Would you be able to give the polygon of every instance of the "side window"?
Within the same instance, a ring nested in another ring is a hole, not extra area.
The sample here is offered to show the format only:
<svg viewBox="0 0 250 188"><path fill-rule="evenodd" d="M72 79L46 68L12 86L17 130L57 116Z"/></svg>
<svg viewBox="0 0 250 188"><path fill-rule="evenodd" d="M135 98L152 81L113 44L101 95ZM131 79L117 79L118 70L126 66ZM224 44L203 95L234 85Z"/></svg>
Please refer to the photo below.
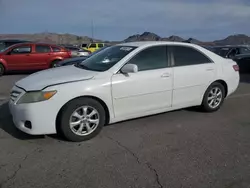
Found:
<svg viewBox="0 0 250 188"><path fill-rule="evenodd" d="M37 53L46 53L51 52L50 46L42 45L36 45L35 50Z"/></svg>
<svg viewBox="0 0 250 188"><path fill-rule="evenodd" d="M90 44L89 48L96 48L96 44L95 43L91 43L93 44Z"/></svg>
<svg viewBox="0 0 250 188"><path fill-rule="evenodd" d="M174 58L175 64L175 66L180 66L195 65L207 63L211 63L211 60L209 59L204 55L200 52L190 47L180 46L174 46L172 47L173 51Z"/></svg>
<svg viewBox="0 0 250 188"><path fill-rule="evenodd" d="M18 46L20 47L13 48L11 52L11 54L27 54L31 53L31 46Z"/></svg>
<svg viewBox="0 0 250 188"><path fill-rule="evenodd" d="M141 71L151 70L164 68L168 67L167 48L166 46L157 46L155 47L151 47L140 52L133 57L128 63L131 64L135 64L138 66L138 70Z"/></svg>
<svg viewBox="0 0 250 188"><path fill-rule="evenodd" d="M53 52L60 52L61 51L60 48L56 47L52 47Z"/></svg>
<svg viewBox="0 0 250 188"><path fill-rule="evenodd" d="M105 46L102 44L98 44L98 48L101 48Z"/></svg>

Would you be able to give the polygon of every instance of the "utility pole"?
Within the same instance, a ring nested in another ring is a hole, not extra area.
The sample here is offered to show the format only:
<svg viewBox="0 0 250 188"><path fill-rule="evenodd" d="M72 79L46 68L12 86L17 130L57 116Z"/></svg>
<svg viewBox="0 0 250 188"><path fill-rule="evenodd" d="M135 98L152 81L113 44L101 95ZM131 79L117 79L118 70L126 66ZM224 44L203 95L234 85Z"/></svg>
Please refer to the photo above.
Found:
<svg viewBox="0 0 250 188"><path fill-rule="evenodd" d="M93 19L91 19L91 35L92 41L93 43L94 35L94 26Z"/></svg>

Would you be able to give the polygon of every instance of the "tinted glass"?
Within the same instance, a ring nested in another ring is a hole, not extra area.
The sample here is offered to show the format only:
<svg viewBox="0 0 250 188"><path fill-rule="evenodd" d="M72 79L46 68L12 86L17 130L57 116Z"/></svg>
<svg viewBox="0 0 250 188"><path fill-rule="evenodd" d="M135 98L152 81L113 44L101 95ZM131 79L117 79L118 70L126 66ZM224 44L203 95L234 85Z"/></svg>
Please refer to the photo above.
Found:
<svg viewBox="0 0 250 188"><path fill-rule="evenodd" d="M56 47L52 47L53 52L60 52L61 51L60 48Z"/></svg>
<svg viewBox="0 0 250 188"><path fill-rule="evenodd" d="M123 58L134 50L137 47L123 46L113 46L105 49L96 54L91 56L87 59L81 63L77 65L78 67L89 70L96 71L105 71L109 69L113 66Z"/></svg>
<svg viewBox="0 0 250 188"><path fill-rule="evenodd" d="M51 51L50 46L42 45L36 45L35 50L37 53L47 53Z"/></svg>
<svg viewBox="0 0 250 188"><path fill-rule="evenodd" d="M79 51L79 48L75 47L71 47L67 46L65 47L67 50L74 51Z"/></svg>
<svg viewBox="0 0 250 188"><path fill-rule="evenodd" d="M195 65L199 64L210 63L211 61L204 55L200 52L190 47L174 46L172 47L173 51L175 63L175 66L180 66Z"/></svg>
<svg viewBox="0 0 250 188"><path fill-rule="evenodd" d="M131 64L135 64L138 66L138 70L141 71L152 70L156 69L165 68L168 66L167 50L166 46L157 46L155 47L151 47L140 52L127 63Z"/></svg>
<svg viewBox="0 0 250 188"><path fill-rule="evenodd" d="M19 46L19 47L12 49L11 54L24 54L31 53L31 47L29 46Z"/></svg>
<svg viewBox="0 0 250 188"><path fill-rule="evenodd" d="M91 48L96 48L96 44L92 44L88 47Z"/></svg>
<svg viewBox="0 0 250 188"><path fill-rule="evenodd" d="M212 51L217 54L223 57L226 57L229 52L231 49L232 48L213 48L213 50Z"/></svg>
<svg viewBox="0 0 250 188"><path fill-rule="evenodd" d="M102 44L98 44L98 47L101 48L105 45Z"/></svg>
<svg viewBox="0 0 250 188"><path fill-rule="evenodd" d="M239 49L241 55L242 54L250 54L250 49L246 47L243 47Z"/></svg>
<svg viewBox="0 0 250 188"><path fill-rule="evenodd" d="M3 51L6 47L5 43L4 42L0 42L0 51Z"/></svg>
<svg viewBox="0 0 250 188"><path fill-rule="evenodd" d="M87 47L87 44L82 44L81 47L83 48Z"/></svg>

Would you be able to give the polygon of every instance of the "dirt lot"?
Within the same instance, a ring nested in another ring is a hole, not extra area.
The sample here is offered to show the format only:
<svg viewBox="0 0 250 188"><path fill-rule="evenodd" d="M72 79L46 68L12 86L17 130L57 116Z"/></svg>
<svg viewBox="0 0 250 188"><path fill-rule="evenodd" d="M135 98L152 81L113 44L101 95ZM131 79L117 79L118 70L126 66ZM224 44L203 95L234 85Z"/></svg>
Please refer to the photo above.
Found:
<svg viewBox="0 0 250 188"><path fill-rule="evenodd" d="M210 114L201 113L194 110L186 109L111 125L105 127L99 136L89 141L81 143L74 143L66 142L55 136L44 136L38 137L30 136L16 130L12 122L5 100L14 82L23 76L16 75L0 77L0 94L2 101L0 108L0 187L23 188L45 187L50 188L60 187L107 188L126 188L130 187L147 188L197 188L250 188L250 182L250 104L250 76L242 76L242 82L237 92L225 101L223 108L218 112Z"/></svg>

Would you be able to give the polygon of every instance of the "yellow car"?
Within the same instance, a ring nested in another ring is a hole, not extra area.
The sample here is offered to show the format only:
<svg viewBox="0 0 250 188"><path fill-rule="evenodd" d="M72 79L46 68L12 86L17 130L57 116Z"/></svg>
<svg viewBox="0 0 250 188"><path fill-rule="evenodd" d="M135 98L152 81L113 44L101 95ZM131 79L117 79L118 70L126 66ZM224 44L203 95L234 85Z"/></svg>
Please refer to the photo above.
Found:
<svg viewBox="0 0 250 188"><path fill-rule="evenodd" d="M92 52L93 52L105 46L105 44L103 43L89 43L87 47L83 49L85 49L88 50Z"/></svg>

